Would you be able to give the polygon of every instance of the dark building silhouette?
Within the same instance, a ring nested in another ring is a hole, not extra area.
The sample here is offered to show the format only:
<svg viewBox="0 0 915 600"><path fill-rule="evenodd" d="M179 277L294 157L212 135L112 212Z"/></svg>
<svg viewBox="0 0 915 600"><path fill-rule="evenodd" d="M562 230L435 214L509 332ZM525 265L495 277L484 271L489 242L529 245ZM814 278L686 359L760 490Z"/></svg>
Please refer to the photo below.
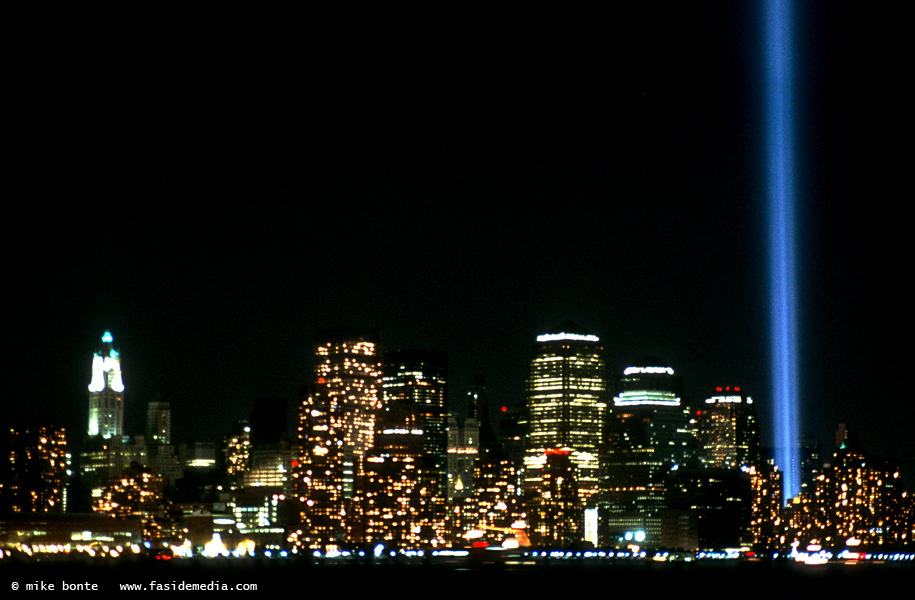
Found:
<svg viewBox="0 0 915 600"><path fill-rule="evenodd" d="M275 445L287 440L287 415L289 402L287 398L279 397L261 397L254 400L253 408L250 412L248 422L250 426L250 439L253 446Z"/></svg>

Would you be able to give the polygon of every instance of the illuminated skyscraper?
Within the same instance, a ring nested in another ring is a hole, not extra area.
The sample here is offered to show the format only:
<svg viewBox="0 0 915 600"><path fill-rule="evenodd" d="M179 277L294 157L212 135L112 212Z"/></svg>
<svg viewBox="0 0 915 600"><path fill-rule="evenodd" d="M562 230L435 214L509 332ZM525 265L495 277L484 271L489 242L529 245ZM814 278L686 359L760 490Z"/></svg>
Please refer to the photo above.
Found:
<svg viewBox="0 0 915 600"><path fill-rule="evenodd" d="M735 386L716 387L715 394L704 401L700 409L690 413L697 435L699 460L688 466L678 464L676 470L671 469L663 480L666 485L661 543L665 546L687 548L729 548L754 543L762 534L753 521L754 506L765 511L765 500L754 498L755 490L768 489L768 483L759 479L767 472L761 461L759 428L754 401Z"/></svg>
<svg viewBox="0 0 915 600"><path fill-rule="evenodd" d="M607 426L608 441L604 463L603 508L605 534L608 542L615 543L629 532L644 531L646 544L657 545L661 543L661 512L666 506L667 477L672 470L683 466L695 454L695 438L689 426L688 412L682 401L682 381L672 368L655 358L646 358L625 369L618 383L618 395L614 398Z"/></svg>
<svg viewBox="0 0 915 600"><path fill-rule="evenodd" d="M315 348L315 390L320 395L326 395L327 408L333 416L338 437L334 442L342 441L343 463L343 493L345 498L353 497L355 477L359 475L366 452L372 448L376 415L381 406L380 387L381 383L380 362L377 331L363 332L336 330L318 331Z"/></svg>
<svg viewBox="0 0 915 600"><path fill-rule="evenodd" d="M447 476L446 388L447 360L445 352L412 350L400 350L385 352L382 382L383 396L383 411L396 408L411 415L422 432L422 451L426 468L439 482L442 497L446 496Z"/></svg>
<svg viewBox="0 0 915 600"><path fill-rule="evenodd" d="M758 551L768 553L779 547L784 540L780 539L783 534L784 527L782 519L782 499L783 493L781 473L773 464L764 461L758 466L749 468L752 489L751 528L753 539L753 547Z"/></svg>
<svg viewBox="0 0 915 600"><path fill-rule="evenodd" d="M292 467L292 492L298 504L300 526L290 532L289 541L295 548L319 550L323 551L339 547L346 542L344 519L347 509L343 494L344 468L343 455L344 421L342 408L338 402L332 402L325 384L317 384L301 389L298 424L299 457Z"/></svg>
<svg viewBox="0 0 915 600"><path fill-rule="evenodd" d="M361 517L358 513L360 502L356 495L356 482L363 473L364 460L374 443L375 418L381 404L380 390L381 379L377 332L362 332L327 330L317 332L315 347L315 384L302 390L298 418L299 459L292 465L292 491L298 500L301 526L290 533L290 542L297 547L323 549L335 548L362 536L357 531Z"/></svg>
<svg viewBox="0 0 915 600"><path fill-rule="evenodd" d="M88 436L101 436L103 439L119 438L123 435L124 405L124 386L121 373L119 352L112 347L113 337L107 330L102 337L102 341L105 345L103 349L95 353L92 364L92 378L88 387L89 393L89 417Z"/></svg>
<svg viewBox="0 0 915 600"><path fill-rule="evenodd" d="M756 413L756 407L752 398L741 393L740 387L727 386L716 388L716 394L706 399L699 413L698 428L700 455L705 464L712 467L725 468L748 466L759 466L761 461L760 448L760 431Z"/></svg>
<svg viewBox="0 0 915 600"><path fill-rule="evenodd" d="M10 481L11 509L15 512L64 512L66 508L66 498L65 487L68 479L69 459L64 427L49 425L34 425L28 428L11 430Z"/></svg>
<svg viewBox="0 0 915 600"><path fill-rule="evenodd" d="M251 429L248 421L240 421L233 426L233 434L223 435L223 452L226 472L231 483L239 486L248 467L252 448L251 439Z"/></svg>
<svg viewBox="0 0 915 600"><path fill-rule="evenodd" d="M420 351L394 351L385 353L382 383L383 407L378 416L374 447L367 457L365 467L365 495L363 504L365 519L365 540L369 543L380 542L405 547L434 546L444 540L446 481L446 447L445 414L446 356L444 352Z"/></svg>
<svg viewBox="0 0 915 600"><path fill-rule="evenodd" d="M604 397L607 390L604 359L601 354L603 350L596 335L586 334L573 323L565 322L555 332L538 336L527 380L527 407L528 427L524 460L524 490L529 493L539 488L548 453L559 449L568 450L570 461L574 466L580 499L584 505L596 494L598 486L599 451L606 407Z"/></svg>

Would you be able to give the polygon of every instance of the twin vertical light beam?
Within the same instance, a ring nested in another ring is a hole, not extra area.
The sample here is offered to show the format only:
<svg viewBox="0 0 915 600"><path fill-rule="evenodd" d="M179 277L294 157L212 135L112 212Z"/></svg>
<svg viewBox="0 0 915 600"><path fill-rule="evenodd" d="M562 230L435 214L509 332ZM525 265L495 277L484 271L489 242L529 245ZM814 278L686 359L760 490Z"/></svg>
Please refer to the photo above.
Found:
<svg viewBox="0 0 915 600"><path fill-rule="evenodd" d="M800 484L798 368L795 245L794 187L792 98L791 11L788 0L767 0L765 9L767 145L769 210L772 374L774 399L773 410L776 433L776 462L783 473L785 503L799 494Z"/></svg>

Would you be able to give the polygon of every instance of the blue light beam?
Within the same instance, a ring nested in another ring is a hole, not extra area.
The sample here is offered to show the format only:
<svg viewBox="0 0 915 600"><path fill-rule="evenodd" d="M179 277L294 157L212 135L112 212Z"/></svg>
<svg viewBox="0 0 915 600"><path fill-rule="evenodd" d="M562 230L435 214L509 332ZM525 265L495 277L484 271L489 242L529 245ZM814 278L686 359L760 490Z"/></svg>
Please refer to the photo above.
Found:
<svg viewBox="0 0 915 600"><path fill-rule="evenodd" d="M768 0L765 15L767 58L767 140L770 252L771 332L774 421L776 426L776 462L783 473L784 490L783 504L800 493L800 480L798 368L795 244L796 228L794 210L794 177L792 127L791 19L789 0Z"/></svg>

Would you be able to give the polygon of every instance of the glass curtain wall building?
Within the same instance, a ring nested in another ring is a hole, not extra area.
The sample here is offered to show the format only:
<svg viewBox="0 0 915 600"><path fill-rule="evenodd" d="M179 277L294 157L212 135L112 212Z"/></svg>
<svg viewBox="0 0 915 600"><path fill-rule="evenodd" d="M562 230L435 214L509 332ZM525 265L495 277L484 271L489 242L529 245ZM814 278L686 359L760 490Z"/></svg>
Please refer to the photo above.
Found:
<svg viewBox="0 0 915 600"><path fill-rule="evenodd" d="M603 348L597 335L584 333L582 328L566 321L552 333L547 333L537 337L534 357L530 364L526 385L528 427L524 455L524 489L526 493L535 492L540 485L549 454L558 449L568 450L571 463L575 468L579 497L585 505L598 491L599 451L606 410L605 395L607 390L605 364L602 354Z"/></svg>

